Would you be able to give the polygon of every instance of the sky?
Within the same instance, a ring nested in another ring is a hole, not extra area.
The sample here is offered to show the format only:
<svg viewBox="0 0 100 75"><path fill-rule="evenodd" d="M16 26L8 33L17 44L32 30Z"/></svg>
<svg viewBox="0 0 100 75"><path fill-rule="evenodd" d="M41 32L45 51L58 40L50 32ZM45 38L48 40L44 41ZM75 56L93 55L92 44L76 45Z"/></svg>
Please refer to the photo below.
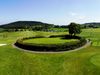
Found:
<svg viewBox="0 0 100 75"><path fill-rule="evenodd" d="M0 24L4 24L16 21L39 21L52 24L61 25L65 25L70 23L71 22L80 23L80 24L84 23L93 22L100 22L100 0L0 0Z"/></svg>

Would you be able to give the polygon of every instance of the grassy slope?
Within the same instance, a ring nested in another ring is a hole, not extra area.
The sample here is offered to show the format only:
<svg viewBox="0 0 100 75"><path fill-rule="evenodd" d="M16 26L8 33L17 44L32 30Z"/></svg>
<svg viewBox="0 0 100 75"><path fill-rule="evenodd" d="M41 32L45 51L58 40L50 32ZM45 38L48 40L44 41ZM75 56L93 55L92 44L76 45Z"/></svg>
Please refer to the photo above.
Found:
<svg viewBox="0 0 100 75"><path fill-rule="evenodd" d="M12 47L12 44L15 40L18 37L23 35L24 38L24 36L37 35L35 32L19 32L21 33L15 32L17 33L0 33L0 43L6 43L9 45L0 47L0 75L100 75L100 66L98 66L99 56L96 55L100 55L100 47L98 46L94 46L94 45L84 49L77 51L72 52L68 52L56 54L39 54L24 52ZM93 37L92 39L95 43L97 41L97 43L99 39L100 37L96 34L100 33L100 30L98 29L94 31L92 37ZM82 33L83 37L85 33L85 37L89 38L92 35L89 35L91 30L84 30L84 32ZM52 33L40 33L38 31L38 34L48 35ZM54 33L53 34L64 34L62 33ZM95 39L96 39L97 40L93 40Z"/></svg>

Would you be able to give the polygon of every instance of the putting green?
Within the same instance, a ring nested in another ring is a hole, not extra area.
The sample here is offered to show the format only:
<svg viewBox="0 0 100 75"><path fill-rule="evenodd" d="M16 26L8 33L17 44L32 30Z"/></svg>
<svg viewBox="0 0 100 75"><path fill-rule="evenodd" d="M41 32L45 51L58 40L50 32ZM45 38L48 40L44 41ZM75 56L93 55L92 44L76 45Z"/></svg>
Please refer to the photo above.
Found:
<svg viewBox="0 0 100 75"><path fill-rule="evenodd" d="M97 54L93 56L90 61L95 65L100 67L100 54L97 55Z"/></svg>
<svg viewBox="0 0 100 75"><path fill-rule="evenodd" d="M34 38L36 39L32 39L24 40L24 43L29 43L42 44L62 44L67 42L68 43L76 43L80 40L76 39L67 39L55 38Z"/></svg>

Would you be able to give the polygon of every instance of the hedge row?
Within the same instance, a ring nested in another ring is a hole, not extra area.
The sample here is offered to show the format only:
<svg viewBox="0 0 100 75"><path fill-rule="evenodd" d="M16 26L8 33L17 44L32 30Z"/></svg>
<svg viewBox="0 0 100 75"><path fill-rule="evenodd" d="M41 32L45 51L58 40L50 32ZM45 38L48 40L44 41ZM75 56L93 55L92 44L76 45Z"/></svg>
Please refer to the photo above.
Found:
<svg viewBox="0 0 100 75"><path fill-rule="evenodd" d="M61 38L63 39L76 39L81 40L77 43L68 43L70 44L66 43L62 44L58 45L60 44L54 45L50 45L36 44L31 44L25 43L22 41L29 39L41 38L45 38L43 37L31 37L19 39L16 41L15 45L19 47L20 48L33 51L51 51L55 52L60 51L66 51L75 49L80 47L84 45L87 41L85 40L86 39L78 36L72 36L66 35ZM55 35L54 37L56 37ZM58 37L58 36L57 35L57 37Z"/></svg>

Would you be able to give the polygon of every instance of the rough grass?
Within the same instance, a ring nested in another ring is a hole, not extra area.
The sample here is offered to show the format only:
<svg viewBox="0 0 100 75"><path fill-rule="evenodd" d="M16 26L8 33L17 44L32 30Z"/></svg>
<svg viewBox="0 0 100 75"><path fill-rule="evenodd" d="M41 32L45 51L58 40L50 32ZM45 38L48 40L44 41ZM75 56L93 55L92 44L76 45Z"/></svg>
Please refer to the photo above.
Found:
<svg viewBox="0 0 100 75"><path fill-rule="evenodd" d="M21 51L17 49L12 47L12 44L17 38L22 36L23 37L36 35L42 33L44 34L42 35L48 35L46 36L53 34L67 34L62 32L60 33L52 33L34 32L15 32L7 33L3 32L5 33L0 33L0 43L7 43L7 45L5 46L1 46L0 49L0 75L100 75L100 65L99 61L100 57L100 46L91 46L81 50L70 52L60 53L50 54L46 54L32 53ZM100 33L100 29L94 30L95 31L91 33L91 29L87 30L89 29L83 31L81 35L88 38L92 38L91 40L97 39L94 41L97 42L98 42L100 37L100 35L96 35Z"/></svg>

